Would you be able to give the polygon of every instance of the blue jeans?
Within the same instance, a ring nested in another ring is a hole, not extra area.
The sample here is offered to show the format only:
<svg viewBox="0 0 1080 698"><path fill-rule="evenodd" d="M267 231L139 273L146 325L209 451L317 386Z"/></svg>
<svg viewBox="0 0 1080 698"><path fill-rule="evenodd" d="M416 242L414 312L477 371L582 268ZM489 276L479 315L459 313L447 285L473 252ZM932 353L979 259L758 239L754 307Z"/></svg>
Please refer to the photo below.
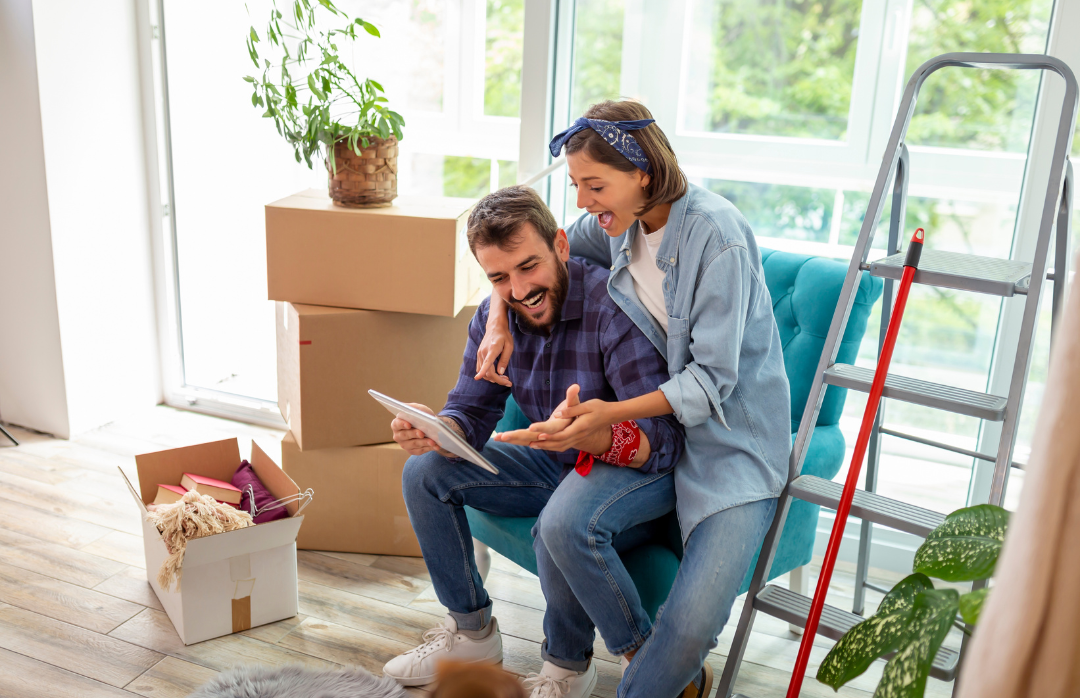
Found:
<svg viewBox="0 0 1080 698"><path fill-rule="evenodd" d="M673 473L643 474L632 468L620 468L597 462L587 478L571 473L554 493L533 530L538 571L547 606L544 621L545 641L541 651L544 659L564 668L584 671L591 656L597 627L611 653L620 656L641 646L652 632L652 622L642 606L636 587L618 555L653 539L662 525L658 520L676 507Z"/></svg>
<svg viewBox="0 0 1080 698"><path fill-rule="evenodd" d="M463 508L467 505L496 516L541 517L534 529L538 568L548 608L545 614L545 659L565 668L583 670L593 652L594 620L611 647L638 648L652 630L635 588L616 553L636 546L652 535L652 520L674 509L675 499L672 474L643 474L634 469L597 464L586 479L572 472L559 484L563 465L536 449L489 441L482 452L500 471L497 476L466 462L452 462L433 452L407 459L403 474L403 493L413 529L417 536L437 595L462 630L480 630L490 621L492 604L476 568L469 524Z"/></svg>
<svg viewBox="0 0 1080 698"><path fill-rule="evenodd" d="M652 634L636 654L626 671L617 690L617 698L675 698L693 680L697 678L709 651L717 645L717 639L724 627L751 560L759 548L774 516L777 499L766 499L726 509L707 518L696 527L688 540L675 582L665 603L658 612Z"/></svg>

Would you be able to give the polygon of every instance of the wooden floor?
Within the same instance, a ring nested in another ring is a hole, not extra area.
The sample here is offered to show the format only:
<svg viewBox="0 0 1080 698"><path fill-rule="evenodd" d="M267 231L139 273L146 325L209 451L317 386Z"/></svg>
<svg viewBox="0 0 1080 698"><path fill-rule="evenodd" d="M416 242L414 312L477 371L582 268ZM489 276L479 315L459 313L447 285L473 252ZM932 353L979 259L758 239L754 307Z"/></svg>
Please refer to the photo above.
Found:
<svg viewBox="0 0 1080 698"><path fill-rule="evenodd" d="M437 601L422 559L299 551L300 616L234 635L184 647L147 583L138 512L117 468L136 481L133 454L234 436L257 437L264 448L278 444L283 433L159 406L67 442L12 428L22 446L9 446L0 438L0 696L7 698L82 698L122 696L183 697L221 671L242 663L277 665L294 661L316 667L358 665L378 674L387 659L418 644L423 631L439 622L445 611ZM487 583L504 636L505 669L522 675L539 670L544 602L537 578L496 554ZM760 615L735 688L754 698L783 695L800 639L783 622ZM598 637L596 649L600 679L594 696L614 696L620 668ZM832 643L819 637L802 695L826 697L836 695L811 677ZM881 662L839 692L844 696L870 696L884 666ZM851 596L851 570L839 570L830 601L842 606ZM729 626L709 659L719 677L733 633ZM928 695L947 695L951 686L931 680ZM891 585L899 576L878 575L878 583Z"/></svg>

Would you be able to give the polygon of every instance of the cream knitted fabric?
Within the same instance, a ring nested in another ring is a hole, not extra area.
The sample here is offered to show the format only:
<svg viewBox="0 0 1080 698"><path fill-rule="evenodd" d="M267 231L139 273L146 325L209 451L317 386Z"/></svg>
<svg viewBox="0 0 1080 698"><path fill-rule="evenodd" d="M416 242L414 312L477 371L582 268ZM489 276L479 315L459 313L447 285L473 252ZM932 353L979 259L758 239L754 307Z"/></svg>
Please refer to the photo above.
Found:
<svg viewBox="0 0 1080 698"><path fill-rule="evenodd" d="M181 582L183 560L188 540L248 527L255 525L250 515L229 505L218 502L212 497L189 490L181 500L172 504L157 507L147 513L147 518L161 533L169 554L158 572L158 584L168 592L175 583L177 590Z"/></svg>

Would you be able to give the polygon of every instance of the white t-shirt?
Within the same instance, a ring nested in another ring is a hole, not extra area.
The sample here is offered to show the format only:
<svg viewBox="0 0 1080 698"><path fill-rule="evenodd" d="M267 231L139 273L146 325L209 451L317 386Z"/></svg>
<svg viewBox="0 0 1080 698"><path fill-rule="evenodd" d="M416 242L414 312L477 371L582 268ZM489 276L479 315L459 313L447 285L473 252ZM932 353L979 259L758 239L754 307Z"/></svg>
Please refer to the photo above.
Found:
<svg viewBox="0 0 1080 698"><path fill-rule="evenodd" d="M633 279L634 289L645 308L649 311L666 332L668 331L668 319L663 288L665 273L658 268L656 262L657 253L662 242L665 228L663 227L647 235L639 229L631 250L631 258L628 269Z"/></svg>

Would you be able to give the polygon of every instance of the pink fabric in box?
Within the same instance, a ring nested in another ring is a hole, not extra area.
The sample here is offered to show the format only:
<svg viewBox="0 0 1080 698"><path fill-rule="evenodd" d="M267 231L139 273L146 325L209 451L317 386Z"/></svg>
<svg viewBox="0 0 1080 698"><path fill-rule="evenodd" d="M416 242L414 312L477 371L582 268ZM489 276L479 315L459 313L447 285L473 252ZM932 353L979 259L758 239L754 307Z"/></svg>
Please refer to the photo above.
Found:
<svg viewBox="0 0 1080 698"><path fill-rule="evenodd" d="M255 508L261 512L254 517L254 523L259 524L289 517L287 509L282 506L262 512L261 509L273 503L276 499L263 484L247 460L243 460L232 479L232 484L241 490L242 494L240 510L251 513L248 488L249 484L254 494Z"/></svg>

